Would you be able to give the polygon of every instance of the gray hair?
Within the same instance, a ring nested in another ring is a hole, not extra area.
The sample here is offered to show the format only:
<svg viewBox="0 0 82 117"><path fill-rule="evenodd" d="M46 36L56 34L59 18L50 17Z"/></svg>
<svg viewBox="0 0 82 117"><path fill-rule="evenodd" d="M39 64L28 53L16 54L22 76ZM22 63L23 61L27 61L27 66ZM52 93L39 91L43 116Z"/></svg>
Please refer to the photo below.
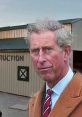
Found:
<svg viewBox="0 0 82 117"><path fill-rule="evenodd" d="M66 30L67 29L63 26L65 25L60 24L58 21L50 20L46 19L46 20L37 21L37 22L33 24L29 24L27 27L28 33L28 39L30 39L30 36L32 32L39 33L43 31L51 31L55 33L53 34L57 37L56 38L57 43L62 49L64 45L68 45L71 46L72 44L72 33L71 35L70 31Z"/></svg>

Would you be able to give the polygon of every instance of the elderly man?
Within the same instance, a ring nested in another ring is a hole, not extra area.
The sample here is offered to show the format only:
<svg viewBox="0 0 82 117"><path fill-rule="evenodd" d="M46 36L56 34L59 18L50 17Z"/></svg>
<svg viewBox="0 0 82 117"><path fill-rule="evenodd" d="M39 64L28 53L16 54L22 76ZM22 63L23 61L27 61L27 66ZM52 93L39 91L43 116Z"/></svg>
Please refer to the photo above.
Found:
<svg viewBox="0 0 82 117"><path fill-rule="evenodd" d="M29 32L29 38L30 54L32 58L33 63L37 73L40 75L41 79L45 81L45 84L40 91L39 91L30 99L29 106L29 117L81 117L82 115L82 75L79 73L74 74L69 64L69 61L70 55L72 51L72 35L58 22L51 20L46 20L42 21L39 21L31 25L30 24L28 28Z"/></svg>

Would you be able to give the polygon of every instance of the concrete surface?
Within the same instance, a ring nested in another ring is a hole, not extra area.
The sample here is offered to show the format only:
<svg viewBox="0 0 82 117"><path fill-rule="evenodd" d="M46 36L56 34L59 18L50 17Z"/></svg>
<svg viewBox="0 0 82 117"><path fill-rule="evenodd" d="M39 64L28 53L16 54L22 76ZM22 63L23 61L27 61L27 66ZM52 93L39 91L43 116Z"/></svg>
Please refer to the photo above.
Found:
<svg viewBox="0 0 82 117"><path fill-rule="evenodd" d="M6 93L0 92L0 109L2 112L2 117L28 117L28 113L27 106L29 98L29 97L20 96Z"/></svg>

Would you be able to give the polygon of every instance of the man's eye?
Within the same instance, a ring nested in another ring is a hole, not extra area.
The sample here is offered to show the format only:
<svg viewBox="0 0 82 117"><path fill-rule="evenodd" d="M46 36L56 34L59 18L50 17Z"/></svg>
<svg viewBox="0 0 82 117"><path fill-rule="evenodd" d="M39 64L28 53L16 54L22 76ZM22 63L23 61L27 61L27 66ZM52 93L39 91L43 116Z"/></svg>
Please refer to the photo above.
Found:
<svg viewBox="0 0 82 117"><path fill-rule="evenodd" d="M47 53L51 52L52 48L45 48L45 52Z"/></svg>
<svg viewBox="0 0 82 117"><path fill-rule="evenodd" d="M39 49L32 49L31 52L33 54L38 54L39 53Z"/></svg>

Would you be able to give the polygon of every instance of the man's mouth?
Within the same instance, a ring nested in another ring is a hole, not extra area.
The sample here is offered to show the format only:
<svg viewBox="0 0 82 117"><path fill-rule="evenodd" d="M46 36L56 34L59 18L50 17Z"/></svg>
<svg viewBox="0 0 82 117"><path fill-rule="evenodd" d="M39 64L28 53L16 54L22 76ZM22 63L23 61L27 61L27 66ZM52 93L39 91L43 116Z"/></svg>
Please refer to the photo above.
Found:
<svg viewBox="0 0 82 117"><path fill-rule="evenodd" d="M43 68L38 68L39 71L43 71L53 68L51 67L41 67Z"/></svg>

